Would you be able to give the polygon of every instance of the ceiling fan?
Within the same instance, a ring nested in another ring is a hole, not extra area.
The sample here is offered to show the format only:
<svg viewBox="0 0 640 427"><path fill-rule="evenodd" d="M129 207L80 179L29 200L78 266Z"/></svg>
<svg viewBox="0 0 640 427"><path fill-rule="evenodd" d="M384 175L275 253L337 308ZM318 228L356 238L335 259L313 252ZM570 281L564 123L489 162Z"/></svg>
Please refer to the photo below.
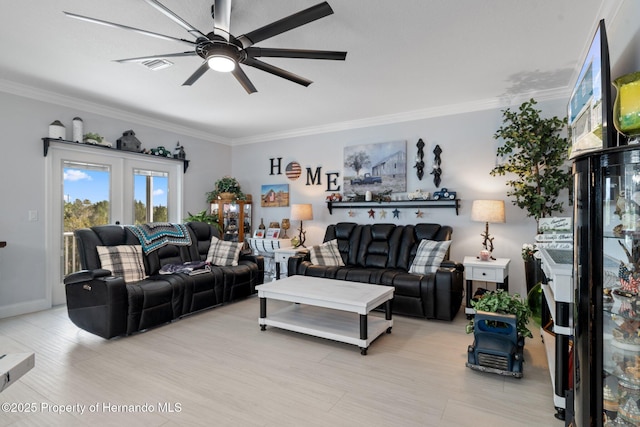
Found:
<svg viewBox="0 0 640 427"><path fill-rule="evenodd" d="M63 12L68 17L111 27L118 28L161 39L176 41L190 45L194 50L183 52L115 60L120 63L139 62L175 57L200 56L204 61L200 66L183 84L189 86L196 82L209 68L221 72L230 72L249 94L258 91L239 65L241 64L256 68L304 86L310 85L312 81L288 71L257 59L259 57L269 57L338 60L345 60L347 52L298 49L266 48L254 47L255 44L329 15L333 14L333 10L326 1L237 37L231 36L230 29L231 0L216 0L211 9L214 25L213 31L206 34L197 29L156 0L143 0L184 28L196 41L178 38L68 12Z"/></svg>

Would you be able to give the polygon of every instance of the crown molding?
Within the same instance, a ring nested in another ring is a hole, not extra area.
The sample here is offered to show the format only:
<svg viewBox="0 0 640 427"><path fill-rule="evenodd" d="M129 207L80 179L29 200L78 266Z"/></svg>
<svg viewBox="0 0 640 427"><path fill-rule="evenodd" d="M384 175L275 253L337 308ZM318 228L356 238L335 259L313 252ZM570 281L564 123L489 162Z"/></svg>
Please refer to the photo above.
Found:
<svg viewBox="0 0 640 427"><path fill-rule="evenodd" d="M111 118L125 121L179 134L226 145L232 145L234 140L222 136L203 131L195 130L193 128L164 120L118 108L111 107L74 97L42 89L3 79L0 79L0 92L3 92L52 104L80 110L100 115Z"/></svg>
<svg viewBox="0 0 640 427"><path fill-rule="evenodd" d="M492 109L507 108L521 103L532 98L539 102L561 99L568 99L570 94L570 88L564 87L541 91L536 91L515 95L506 95L501 97L465 103L447 105L379 116L357 120L340 122L317 126L242 138L233 139L233 145L244 145L277 140L296 138L313 135L352 130L369 127L381 126L453 115L468 113Z"/></svg>
<svg viewBox="0 0 640 427"><path fill-rule="evenodd" d="M252 136L244 138L229 138L203 131L198 131L186 126L117 108L111 107L50 91L6 80L0 79L0 91L53 104L90 112L112 118L147 126L229 146L243 145L322 134L353 130L371 127L381 126L486 110L510 107L531 98L541 101L569 98L570 89L566 87L515 95L504 95L500 97L466 103L454 104L385 115L356 120L339 122L323 125Z"/></svg>

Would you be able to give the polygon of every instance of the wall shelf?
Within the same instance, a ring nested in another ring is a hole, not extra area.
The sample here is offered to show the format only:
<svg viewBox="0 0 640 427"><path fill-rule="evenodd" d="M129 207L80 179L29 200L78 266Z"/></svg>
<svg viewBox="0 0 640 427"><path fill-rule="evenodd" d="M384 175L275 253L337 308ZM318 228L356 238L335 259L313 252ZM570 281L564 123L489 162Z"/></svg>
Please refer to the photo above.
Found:
<svg viewBox="0 0 640 427"><path fill-rule="evenodd" d="M346 201L338 202L328 201L327 206L330 214L333 214L333 209L352 209L375 208L381 207L388 208L448 208L455 209L457 216L459 212L460 199L447 199L445 200L412 200L400 201L380 202L376 201L364 202L352 202Z"/></svg>
<svg viewBox="0 0 640 427"><path fill-rule="evenodd" d="M120 151L124 153L128 153L141 156L158 158L182 162L184 166L183 171L185 174L189 166L189 160L183 159L178 159L171 157L158 156L147 154L130 151L125 151L114 149L115 148L100 145L96 145L84 143L78 143L73 141L44 137L46 138L42 138L43 144L43 151L45 158L48 154L49 148L51 143L70 144L78 146L87 147L98 149Z"/></svg>

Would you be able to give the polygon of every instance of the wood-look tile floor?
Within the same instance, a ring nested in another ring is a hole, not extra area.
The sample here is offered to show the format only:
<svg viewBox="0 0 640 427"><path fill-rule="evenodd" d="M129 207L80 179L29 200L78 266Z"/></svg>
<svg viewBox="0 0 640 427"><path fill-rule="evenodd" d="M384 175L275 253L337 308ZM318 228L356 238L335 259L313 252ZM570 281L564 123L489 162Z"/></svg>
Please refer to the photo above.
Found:
<svg viewBox="0 0 640 427"><path fill-rule="evenodd" d="M27 406L34 412L7 412L5 404L0 415L0 426L425 426L564 426L555 418L551 383L543 345L537 332L526 342L524 376L520 379L473 371L465 367L468 346L474 339L463 331L466 321L462 308L453 323L396 316L392 333L383 335L370 346L367 356L361 356L358 347L268 327L263 333L258 326L258 298L252 298L199 313L164 326L128 337L105 340L77 328L68 319L65 307L0 320L0 353L35 352L35 368L0 394L0 403L9 403L9 410ZM270 310L283 303L268 301Z"/></svg>

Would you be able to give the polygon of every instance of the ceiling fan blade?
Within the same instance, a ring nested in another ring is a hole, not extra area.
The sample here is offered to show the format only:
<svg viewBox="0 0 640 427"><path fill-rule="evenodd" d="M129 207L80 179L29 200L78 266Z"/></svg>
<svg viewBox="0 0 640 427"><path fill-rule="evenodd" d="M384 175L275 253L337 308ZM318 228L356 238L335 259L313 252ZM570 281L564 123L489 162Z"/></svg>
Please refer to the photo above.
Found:
<svg viewBox="0 0 640 427"><path fill-rule="evenodd" d="M149 4L182 27L195 37L197 38L202 37L207 38L204 34L166 7L156 0L144 0Z"/></svg>
<svg viewBox="0 0 640 427"><path fill-rule="evenodd" d="M348 52L316 50L294 49L264 48L250 47L245 50L250 57L271 57L294 58L314 59L335 60L345 60L347 53Z"/></svg>
<svg viewBox="0 0 640 427"><path fill-rule="evenodd" d="M209 68L207 61L204 61L200 67L183 83L183 86L190 86L198 80Z"/></svg>
<svg viewBox="0 0 640 427"><path fill-rule="evenodd" d="M246 91L249 94L257 92L257 90L248 77L241 68L240 68L238 64L232 72L234 76Z"/></svg>
<svg viewBox="0 0 640 427"><path fill-rule="evenodd" d="M212 8L212 16L214 20L214 34L222 37L228 42L230 38L230 24L231 4L231 0L216 0Z"/></svg>
<svg viewBox="0 0 640 427"><path fill-rule="evenodd" d="M279 20L238 37L237 39L241 44L244 49L252 45L290 30L296 28L334 13L329 4L326 1Z"/></svg>
<svg viewBox="0 0 640 427"><path fill-rule="evenodd" d="M286 79L304 86L308 86L313 82L307 79L290 72L283 69L250 57L247 57L243 63L247 65Z"/></svg>
<svg viewBox="0 0 640 427"><path fill-rule="evenodd" d="M124 59L114 60L114 62L124 63L135 62L142 62L150 60L163 59L165 58L176 57L197 56L197 53L194 51L188 51L190 52L175 53L160 55L147 56L143 57L128 58Z"/></svg>
<svg viewBox="0 0 640 427"><path fill-rule="evenodd" d="M84 16L68 12L62 12L67 16L71 18L115 28L123 29L132 31L141 34L161 39L186 43L192 46L196 44L195 42L183 39L173 37L132 27L111 22Z"/></svg>

